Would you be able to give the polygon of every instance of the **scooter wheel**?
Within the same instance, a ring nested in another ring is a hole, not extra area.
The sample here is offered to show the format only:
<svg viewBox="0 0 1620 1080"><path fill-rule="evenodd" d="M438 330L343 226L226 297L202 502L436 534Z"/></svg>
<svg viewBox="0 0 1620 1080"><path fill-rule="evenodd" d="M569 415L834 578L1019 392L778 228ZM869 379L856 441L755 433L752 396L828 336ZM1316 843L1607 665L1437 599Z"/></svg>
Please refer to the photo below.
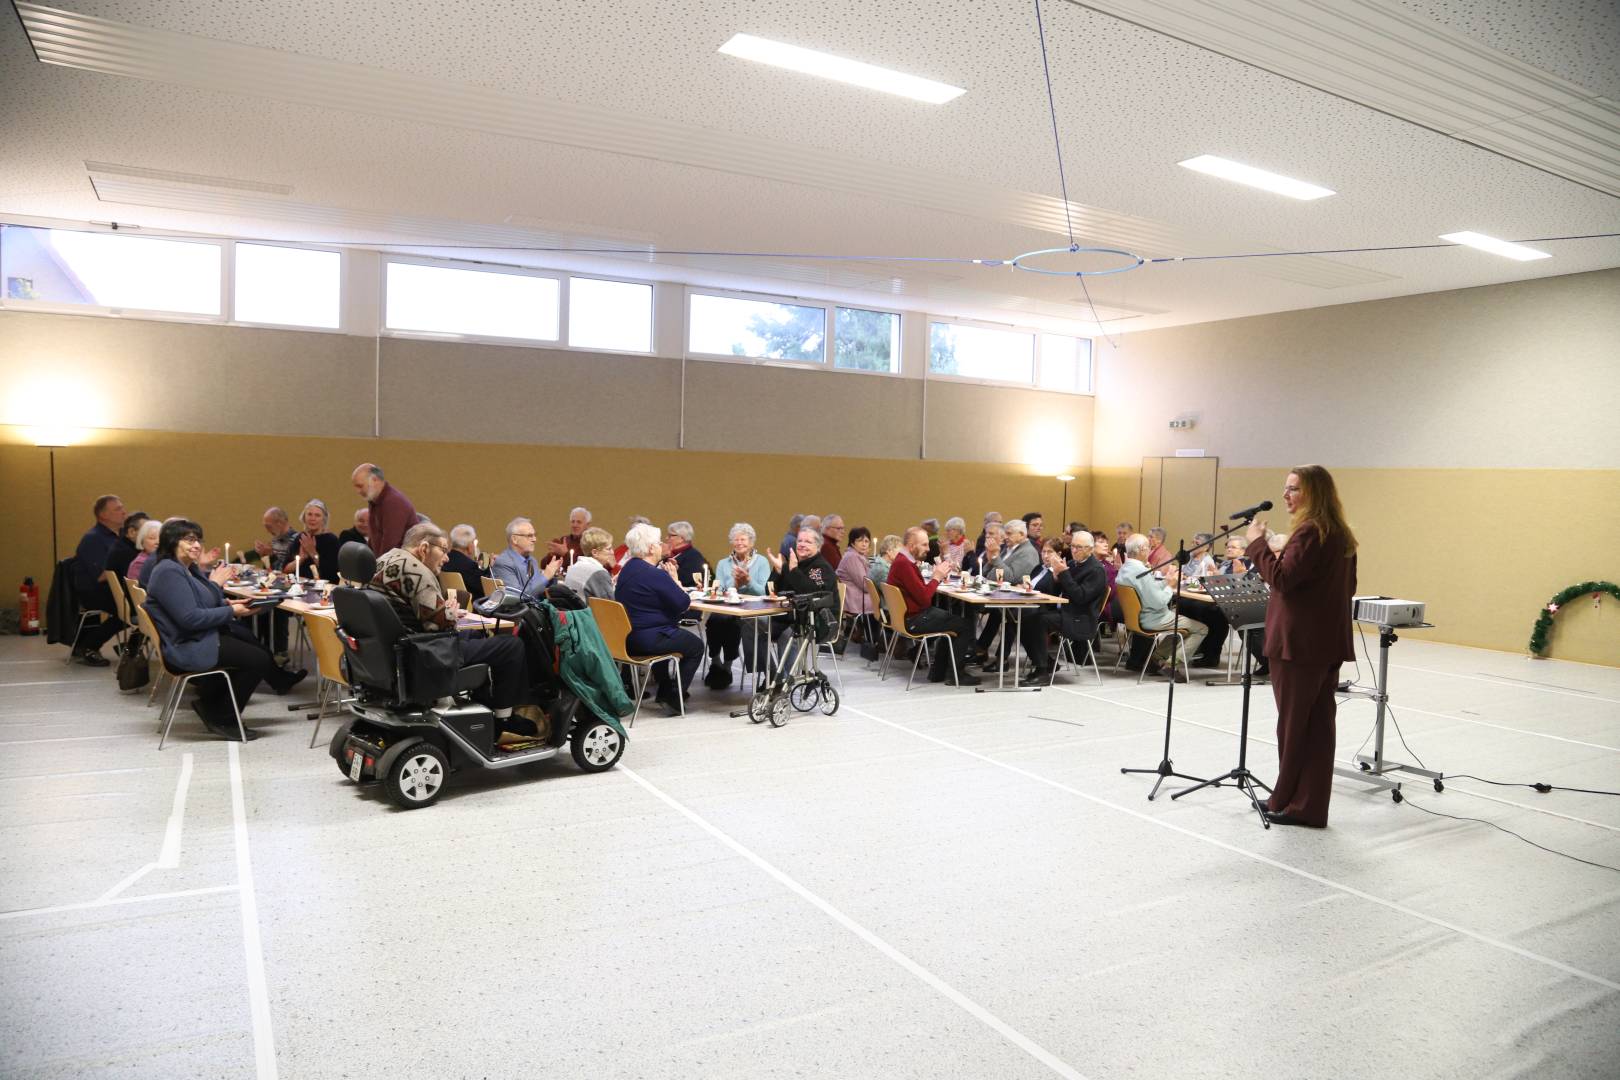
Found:
<svg viewBox="0 0 1620 1080"><path fill-rule="evenodd" d="M575 727L571 735L571 751L577 765L585 772L599 772L612 768L622 756L625 746L625 740L613 726L605 722L597 721Z"/></svg>
<svg viewBox="0 0 1620 1080"><path fill-rule="evenodd" d="M448 773L448 760L444 752L430 742L421 742L411 746L394 761L384 779L384 786L389 799L401 809L416 809L431 805L442 794Z"/></svg>

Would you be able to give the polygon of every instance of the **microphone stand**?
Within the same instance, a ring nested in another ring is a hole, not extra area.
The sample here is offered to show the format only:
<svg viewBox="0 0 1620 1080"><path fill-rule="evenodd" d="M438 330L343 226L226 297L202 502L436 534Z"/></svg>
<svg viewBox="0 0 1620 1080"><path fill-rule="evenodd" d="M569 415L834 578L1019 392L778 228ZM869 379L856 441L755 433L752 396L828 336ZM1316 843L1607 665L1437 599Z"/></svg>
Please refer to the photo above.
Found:
<svg viewBox="0 0 1620 1080"><path fill-rule="evenodd" d="M1152 774L1158 777L1147 797L1152 802L1166 778L1173 777L1193 781L1200 785L1207 784L1208 780L1175 771L1169 758L1176 668L1175 657L1178 649L1185 662L1187 660L1184 644L1180 642L1179 609L1181 590L1181 575L1178 570L1177 576L1172 629L1176 633L1177 642L1171 653L1171 668L1167 703L1163 753L1157 766L1149 768L1121 768L1121 774ZM1185 548L1184 539L1178 539L1178 551L1166 560L1147 569L1150 573L1172 563L1183 567L1191 556ZM1151 650L1144 664L1151 662ZM1190 679L1190 661L1187 661Z"/></svg>
<svg viewBox="0 0 1620 1080"><path fill-rule="evenodd" d="M1121 768L1122 774L1152 774L1159 777L1147 797L1152 802L1166 778L1173 777L1194 781L1197 787L1212 785L1219 786L1221 778L1210 780L1176 772L1169 757L1175 684L1175 648L1173 650L1167 702L1163 753L1157 766L1150 768ZM1172 629L1180 640L1179 620L1182 591L1182 575L1178 568L1184 567L1190 558L1183 539L1178 539L1178 550L1165 561L1148 568L1150 573L1174 562L1178 567L1174 599ZM1214 536L1203 546L1213 551L1216 542L1247 526L1255 515L1251 514ZM1191 662L1186 653L1184 642L1178 642L1177 647L1187 665L1189 682Z"/></svg>

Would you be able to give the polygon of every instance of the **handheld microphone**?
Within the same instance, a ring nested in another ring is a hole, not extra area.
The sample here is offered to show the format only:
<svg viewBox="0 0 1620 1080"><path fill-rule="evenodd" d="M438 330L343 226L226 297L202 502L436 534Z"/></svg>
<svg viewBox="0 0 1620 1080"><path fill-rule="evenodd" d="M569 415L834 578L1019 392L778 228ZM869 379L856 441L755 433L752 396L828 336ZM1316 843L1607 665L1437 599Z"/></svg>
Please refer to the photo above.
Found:
<svg viewBox="0 0 1620 1080"><path fill-rule="evenodd" d="M1258 504L1240 511L1231 515L1229 520L1251 519L1259 513L1273 509L1273 503L1269 500L1264 500Z"/></svg>

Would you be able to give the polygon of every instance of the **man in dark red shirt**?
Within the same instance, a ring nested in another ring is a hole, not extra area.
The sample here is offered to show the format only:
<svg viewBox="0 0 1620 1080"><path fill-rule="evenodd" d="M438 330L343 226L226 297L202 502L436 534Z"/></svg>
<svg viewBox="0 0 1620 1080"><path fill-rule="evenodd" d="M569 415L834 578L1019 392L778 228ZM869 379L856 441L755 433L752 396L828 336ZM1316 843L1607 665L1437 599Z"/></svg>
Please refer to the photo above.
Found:
<svg viewBox="0 0 1620 1080"><path fill-rule="evenodd" d="M382 469L373 463L363 463L354 470L351 478L356 492L366 499L370 510L368 544L378 556L401 546L406 532L418 522L418 515L410 499L386 481Z"/></svg>
<svg viewBox="0 0 1620 1080"><path fill-rule="evenodd" d="M902 549L894 556L887 581L901 591L906 605L905 624L908 631L918 634L948 631L954 633L948 644L955 657L956 678L952 685L970 686L979 685L979 678L966 672L965 666L972 652L971 625L962 617L932 604L939 585L937 580L924 582L917 562L928 553L929 537L926 529L915 525L906 531ZM944 682L951 679L951 662L943 643L936 643L929 675L930 682Z"/></svg>
<svg viewBox="0 0 1620 1080"><path fill-rule="evenodd" d="M820 553L830 566L836 569L843 556L840 546L845 534L845 521L839 514L829 514L822 517L821 528L823 539Z"/></svg>

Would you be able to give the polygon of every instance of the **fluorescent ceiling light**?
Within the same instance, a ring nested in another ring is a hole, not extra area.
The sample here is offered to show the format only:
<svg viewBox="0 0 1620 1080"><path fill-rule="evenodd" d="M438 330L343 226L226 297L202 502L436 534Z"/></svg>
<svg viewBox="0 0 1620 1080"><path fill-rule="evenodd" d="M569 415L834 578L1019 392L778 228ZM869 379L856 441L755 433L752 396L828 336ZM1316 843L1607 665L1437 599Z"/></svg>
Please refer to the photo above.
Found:
<svg viewBox="0 0 1620 1080"><path fill-rule="evenodd" d="M1211 155L1202 155L1177 163L1183 167L1227 180L1305 201L1317 199L1335 194L1333 190Z"/></svg>
<svg viewBox="0 0 1620 1080"><path fill-rule="evenodd" d="M1446 234L1441 234L1439 238L1461 245L1473 247L1486 252L1518 261L1530 261L1551 257L1550 253L1545 252L1520 244L1505 241L1469 230Z"/></svg>
<svg viewBox="0 0 1620 1080"><path fill-rule="evenodd" d="M941 104L965 93L965 89L837 56L739 32L719 48L721 53L934 104Z"/></svg>

